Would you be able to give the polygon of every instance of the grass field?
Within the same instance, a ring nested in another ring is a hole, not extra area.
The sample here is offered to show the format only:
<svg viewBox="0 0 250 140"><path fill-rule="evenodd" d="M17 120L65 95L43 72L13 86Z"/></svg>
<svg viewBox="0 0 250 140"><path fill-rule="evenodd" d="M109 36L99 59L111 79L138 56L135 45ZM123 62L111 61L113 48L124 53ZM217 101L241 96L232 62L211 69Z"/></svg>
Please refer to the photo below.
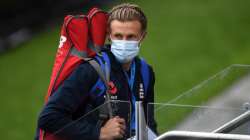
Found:
<svg viewBox="0 0 250 140"><path fill-rule="evenodd" d="M149 22L148 35L142 45L141 56L147 59L149 63L153 65L156 75L156 88L155 86L156 101L161 102L165 102L175 97L180 93L187 90L227 66L236 63L250 64L250 39L249 35L250 29L250 16L249 11L250 1L246 0L194 0L190 1L182 0L166 0L146 1L140 0L135 2L142 6L148 16ZM0 118L1 122L0 129L1 139L8 140L23 140L32 139L35 131L37 116L43 104L43 99L46 92L53 63L55 54L58 45L60 26L54 26L34 36L32 40L24 44L19 48L10 51L0 56L0 73L1 113Z"/></svg>

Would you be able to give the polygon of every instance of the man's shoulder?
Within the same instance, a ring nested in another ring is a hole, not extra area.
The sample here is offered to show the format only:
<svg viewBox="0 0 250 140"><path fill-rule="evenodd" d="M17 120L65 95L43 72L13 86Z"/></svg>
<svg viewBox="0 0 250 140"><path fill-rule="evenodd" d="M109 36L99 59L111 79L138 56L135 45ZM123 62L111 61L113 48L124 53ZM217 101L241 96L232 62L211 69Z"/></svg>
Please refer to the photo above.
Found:
<svg viewBox="0 0 250 140"><path fill-rule="evenodd" d="M96 74L95 70L94 69L90 64L89 61L91 61L95 59L93 58L89 59L91 60L84 61L79 64L75 69L76 72L81 73L92 74Z"/></svg>
<svg viewBox="0 0 250 140"><path fill-rule="evenodd" d="M151 72L152 70L153 72L153 66L147 62L144 58L140 57L136 57L136 60L138 64L139 62L141 67L143 66L141 65L147 66Z"/></svg>
<svg viewBox="0 0 250 140"><path fill-rule="evenodd" d="M90 61L94 60L94 58L90 58L92 59L82 61L79 65L78 67L79 69L90 68L92 66L89 64L89 60Z"/></svg>

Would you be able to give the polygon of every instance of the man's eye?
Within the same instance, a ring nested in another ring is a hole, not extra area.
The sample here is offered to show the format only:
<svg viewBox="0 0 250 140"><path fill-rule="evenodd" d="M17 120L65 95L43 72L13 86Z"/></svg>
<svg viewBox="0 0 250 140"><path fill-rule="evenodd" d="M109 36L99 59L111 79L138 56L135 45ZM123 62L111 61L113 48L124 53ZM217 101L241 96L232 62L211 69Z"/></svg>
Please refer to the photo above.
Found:
<svg viewBox="0 0 250 140"><path fill-rule="evenodd" d="M122 39L122 35L118 34L114 36L116 40L117 39Z"/></svg>
<svg viewBox="0 0 250 140"><path fill-rule="evenodd" d="M129 40L137 40L137 37L133 35L131 35L126 38Z"/></svg>

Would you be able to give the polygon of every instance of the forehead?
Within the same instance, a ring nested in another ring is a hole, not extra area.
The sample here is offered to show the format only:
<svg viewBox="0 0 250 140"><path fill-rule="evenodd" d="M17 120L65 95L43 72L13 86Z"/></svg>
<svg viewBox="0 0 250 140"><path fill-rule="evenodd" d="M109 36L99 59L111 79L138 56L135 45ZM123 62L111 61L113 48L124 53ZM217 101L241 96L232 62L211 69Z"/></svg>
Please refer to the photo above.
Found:
<svg viewBox="0 0 250 140"><path fill-rule="evenodd" d="M126 34L140 34L141 32L141 24L140 22L136 20L128 21L124 21L124 22L116 20L113 20L110 24L111 34L117 33Z"/></svg>

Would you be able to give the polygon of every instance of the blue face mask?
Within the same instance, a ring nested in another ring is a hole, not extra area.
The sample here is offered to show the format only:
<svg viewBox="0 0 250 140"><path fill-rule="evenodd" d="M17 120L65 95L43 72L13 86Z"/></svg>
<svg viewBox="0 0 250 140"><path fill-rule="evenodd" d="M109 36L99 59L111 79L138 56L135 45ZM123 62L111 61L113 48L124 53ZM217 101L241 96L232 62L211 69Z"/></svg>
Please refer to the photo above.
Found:
<svg viewBox="0 0 250 140"><path fill-rule="evenodd" d="M133 60L138 54L139 52L139 41L135 41L121 40L112 40L111 49L111 51L119 62L122 63L126 63Z"/></svg>

